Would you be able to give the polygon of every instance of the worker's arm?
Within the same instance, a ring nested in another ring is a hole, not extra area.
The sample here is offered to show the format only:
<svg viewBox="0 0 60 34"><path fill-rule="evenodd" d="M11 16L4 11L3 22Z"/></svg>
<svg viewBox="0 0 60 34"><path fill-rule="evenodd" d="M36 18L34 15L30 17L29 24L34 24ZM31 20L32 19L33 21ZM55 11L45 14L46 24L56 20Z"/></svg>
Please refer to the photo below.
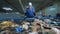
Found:
<svg viewBox="0 0 60 34"><path fill-rule="evenodd" d="M35 9L36 8L32 7L34 14L35 15L36 15L35 10Z"/></svg>

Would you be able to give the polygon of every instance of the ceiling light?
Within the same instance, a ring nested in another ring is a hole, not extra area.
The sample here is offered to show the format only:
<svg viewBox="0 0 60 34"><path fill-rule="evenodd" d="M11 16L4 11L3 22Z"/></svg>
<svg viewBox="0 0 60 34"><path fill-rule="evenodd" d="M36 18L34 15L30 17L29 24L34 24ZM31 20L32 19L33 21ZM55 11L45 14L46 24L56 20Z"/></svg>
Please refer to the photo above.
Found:
<svg viewBox="0 0 60 34"><path fill-rule="evenodd" d="M12 9L7 7L3 7L4 10L14 10Z"/></svg>

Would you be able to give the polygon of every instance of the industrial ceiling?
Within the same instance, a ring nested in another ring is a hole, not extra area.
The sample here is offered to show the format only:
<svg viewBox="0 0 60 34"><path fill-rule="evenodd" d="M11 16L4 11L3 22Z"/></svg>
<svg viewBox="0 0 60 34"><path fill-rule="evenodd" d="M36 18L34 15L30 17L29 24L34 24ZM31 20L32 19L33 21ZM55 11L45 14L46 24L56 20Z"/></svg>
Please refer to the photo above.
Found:
<svg viewBox="0 0 60 34"><path fill-rule="evenodd" d="M43 9L44 8L54 4L54 2L57 0L0 0L0 12L1 10L6 11L1 8L4 7L9 7L13 9L13 11L17 12L15 11L17 11L23 14L24 14L24 10L23 11L22 6L23 4L23 8L25 9L25 7L29 4L27 3L32 2L34 7L35 7L36 12L38 12L38 11ZM22 3L22 5L20 4Z"/></svg>

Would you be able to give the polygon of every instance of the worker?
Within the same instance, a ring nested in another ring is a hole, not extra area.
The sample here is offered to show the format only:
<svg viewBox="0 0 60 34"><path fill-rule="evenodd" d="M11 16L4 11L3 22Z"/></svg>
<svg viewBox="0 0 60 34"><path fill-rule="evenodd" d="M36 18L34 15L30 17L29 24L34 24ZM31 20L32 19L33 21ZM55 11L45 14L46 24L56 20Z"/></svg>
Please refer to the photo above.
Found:
<svg viewBox="0 0 60 34"><path fill-rule="evenodd" d="M33 18L35 15L35 11L34 7L33 7L31 2L29 2L29 5L26 9L25 17L26 16L28 18Z"/></svg>

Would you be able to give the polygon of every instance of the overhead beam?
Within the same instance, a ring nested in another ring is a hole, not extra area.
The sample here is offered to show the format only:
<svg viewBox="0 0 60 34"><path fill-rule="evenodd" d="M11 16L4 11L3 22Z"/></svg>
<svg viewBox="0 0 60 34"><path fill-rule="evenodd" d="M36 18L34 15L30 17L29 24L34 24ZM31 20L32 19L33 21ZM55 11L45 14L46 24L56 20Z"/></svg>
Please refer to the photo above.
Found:
<svg viewBox="0 0 60 34"><path fill-rule="evenodd" d="M46 2L36 8L37 13L38 11L43 9L44 8L49 6L54 3L54 0L50 0L50 1L47 0ZM37 10L37 8L38 8L38 9Z"/></svg>
<svg viewBox="0 0 60 34"><path fill-rule="evenodd" d="M6 1L18 11L22 14L24 13L20 5L18 0L4 0Z"/></svg>

